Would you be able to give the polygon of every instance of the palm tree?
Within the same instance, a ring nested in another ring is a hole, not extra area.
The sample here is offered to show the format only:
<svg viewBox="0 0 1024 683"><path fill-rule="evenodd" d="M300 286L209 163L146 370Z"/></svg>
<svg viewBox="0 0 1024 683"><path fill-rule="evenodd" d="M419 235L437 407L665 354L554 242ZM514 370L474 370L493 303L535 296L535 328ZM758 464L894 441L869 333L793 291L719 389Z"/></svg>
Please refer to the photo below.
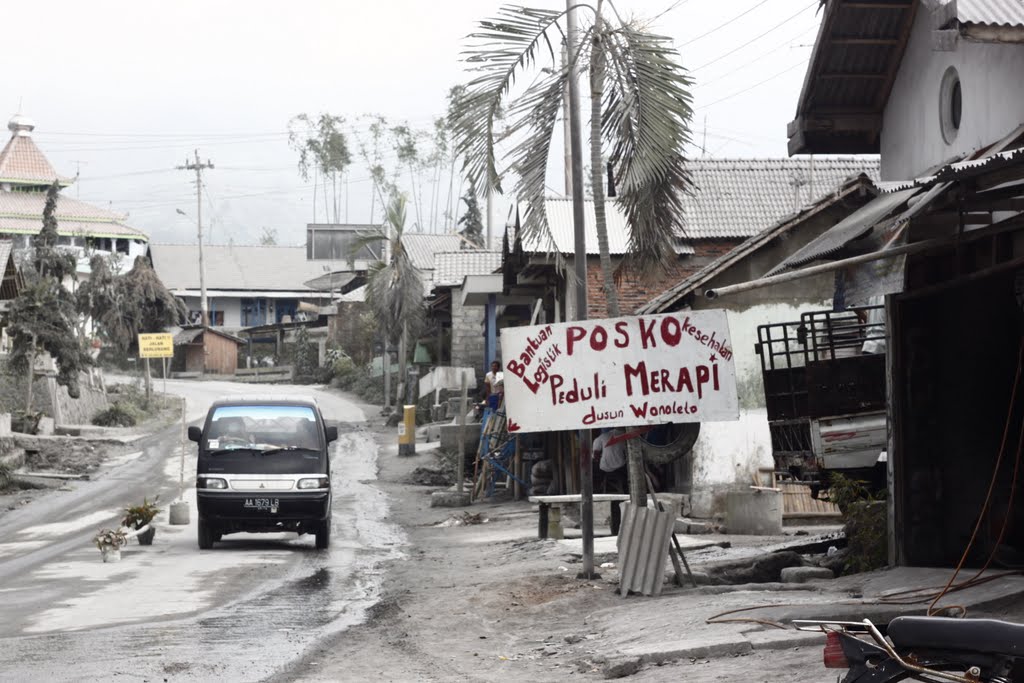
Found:
<svg viewBox="0 0 1024 683"><path fill-rule="evenodd" d="M574 7L590 10L594 19L579 37L576 64L560 65L555 48L566 39L563 24L567 12L520 7L503 7L494 19L482 21L464 60L479 74L469 82L454 114L455 151L464 157L468 179L489 191L501 191L502 174L498 171L496 119L505 106L506 121L517 141L510 154L510 169L517 175L513 195L526 205L522 237L540 241L555 251L547 219L544 200L552 138L567 81L580 67L589 67L591 92L590 169L604 291L609 317L619 316L604 213L603 150L607 150L618 190L616 201L630 224L629 251L637 272L657 272L675 257L674 243L683 232L683 196L691 186L682 151L690 139L691 102L690 85L669 38L652 34L635 21L625 21L614 11L614 21L602 15L603 0L594 5L579 4ZM521 92L512 93L518 80L536 72L536 79Z"/></svg>
<svg viewBox="0 0 1024 683"><path fill-rule="evenodd" d="M366 300L378 321L383 325L387 340L399 333L399 377L405 378L407 358L407 346L410 330L417 330L424 317L423 301L424 287L421 273L414 265L402 242L406 221L406 198L399 194L392 197L387 207L384 224L360 235L353 245L352 256L367 246L385 245L383 257L369 267L366 288ZM385 352L384 365L385 378L389 375L388 359Z"/></svg>

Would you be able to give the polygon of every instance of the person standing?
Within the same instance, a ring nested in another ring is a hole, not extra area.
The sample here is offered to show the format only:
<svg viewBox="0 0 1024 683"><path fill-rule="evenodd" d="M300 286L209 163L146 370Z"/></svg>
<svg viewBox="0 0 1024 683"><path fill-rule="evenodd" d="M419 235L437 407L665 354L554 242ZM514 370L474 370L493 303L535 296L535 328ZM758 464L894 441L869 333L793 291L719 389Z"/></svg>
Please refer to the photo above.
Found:
<svg viewBox="0 0 1024 683"><path fill-rule="evenodd" d="M487 406L492 410L496 410L500 404L501 397L501 393L503 389L503 375L499 361L493 360L490 365L490 371L486 373L484 381L484 395Z"/></svg>

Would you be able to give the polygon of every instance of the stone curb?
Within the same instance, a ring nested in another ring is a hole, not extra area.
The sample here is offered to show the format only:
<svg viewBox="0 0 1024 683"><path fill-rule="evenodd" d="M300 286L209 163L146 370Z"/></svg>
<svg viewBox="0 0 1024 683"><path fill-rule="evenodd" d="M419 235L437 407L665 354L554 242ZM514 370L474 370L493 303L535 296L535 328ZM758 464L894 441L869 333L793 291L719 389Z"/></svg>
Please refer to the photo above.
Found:
<svg viewBox="0 0 1024 683"><path fill-rule="evenodd" d="M754 649L751 642L741 635L680 641L672 649L640 651L609 661L604 670L605 678L617 678L630 675L644 664L658 664L673 660L692 658L701 658L742 655L749 653ZM634 662L637 666L633 667Z"/></svg>

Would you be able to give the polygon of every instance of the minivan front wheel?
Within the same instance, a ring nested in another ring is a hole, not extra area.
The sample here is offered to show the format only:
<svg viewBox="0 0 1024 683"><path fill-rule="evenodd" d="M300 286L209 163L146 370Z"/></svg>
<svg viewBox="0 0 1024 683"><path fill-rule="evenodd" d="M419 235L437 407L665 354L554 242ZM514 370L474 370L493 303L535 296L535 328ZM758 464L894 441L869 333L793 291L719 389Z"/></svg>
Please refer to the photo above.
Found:
<svg viewBox="0 0 1024 683"><path fill-rule="evenodd" d="M331 523L329 517L319 527L315 535L315 547L320 550L327 549L330 543Z"/></svg>
<svg viewBox="0 0 1024 683"><path fill-rule="evenodd" d="M220 534L216 532L209 526L205 520L200 517L197 521L197 537L199 549L206 550L212 549L215 541L219 539Z"/></svg>

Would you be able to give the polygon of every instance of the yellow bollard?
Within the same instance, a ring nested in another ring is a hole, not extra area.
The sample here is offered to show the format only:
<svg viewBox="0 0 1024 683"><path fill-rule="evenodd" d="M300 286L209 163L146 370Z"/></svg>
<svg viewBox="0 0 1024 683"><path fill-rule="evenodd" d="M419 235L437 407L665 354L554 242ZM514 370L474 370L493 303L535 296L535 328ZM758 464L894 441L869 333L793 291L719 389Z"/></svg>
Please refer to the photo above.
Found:
<svg viewBox="0 0 1024 683"><path fill-rule="evenodd" d="M405 405L403 408L403 419L398 426L398 431L399 455L404 456L415 455L415 447L416 409L416 405Z"/></svg>

